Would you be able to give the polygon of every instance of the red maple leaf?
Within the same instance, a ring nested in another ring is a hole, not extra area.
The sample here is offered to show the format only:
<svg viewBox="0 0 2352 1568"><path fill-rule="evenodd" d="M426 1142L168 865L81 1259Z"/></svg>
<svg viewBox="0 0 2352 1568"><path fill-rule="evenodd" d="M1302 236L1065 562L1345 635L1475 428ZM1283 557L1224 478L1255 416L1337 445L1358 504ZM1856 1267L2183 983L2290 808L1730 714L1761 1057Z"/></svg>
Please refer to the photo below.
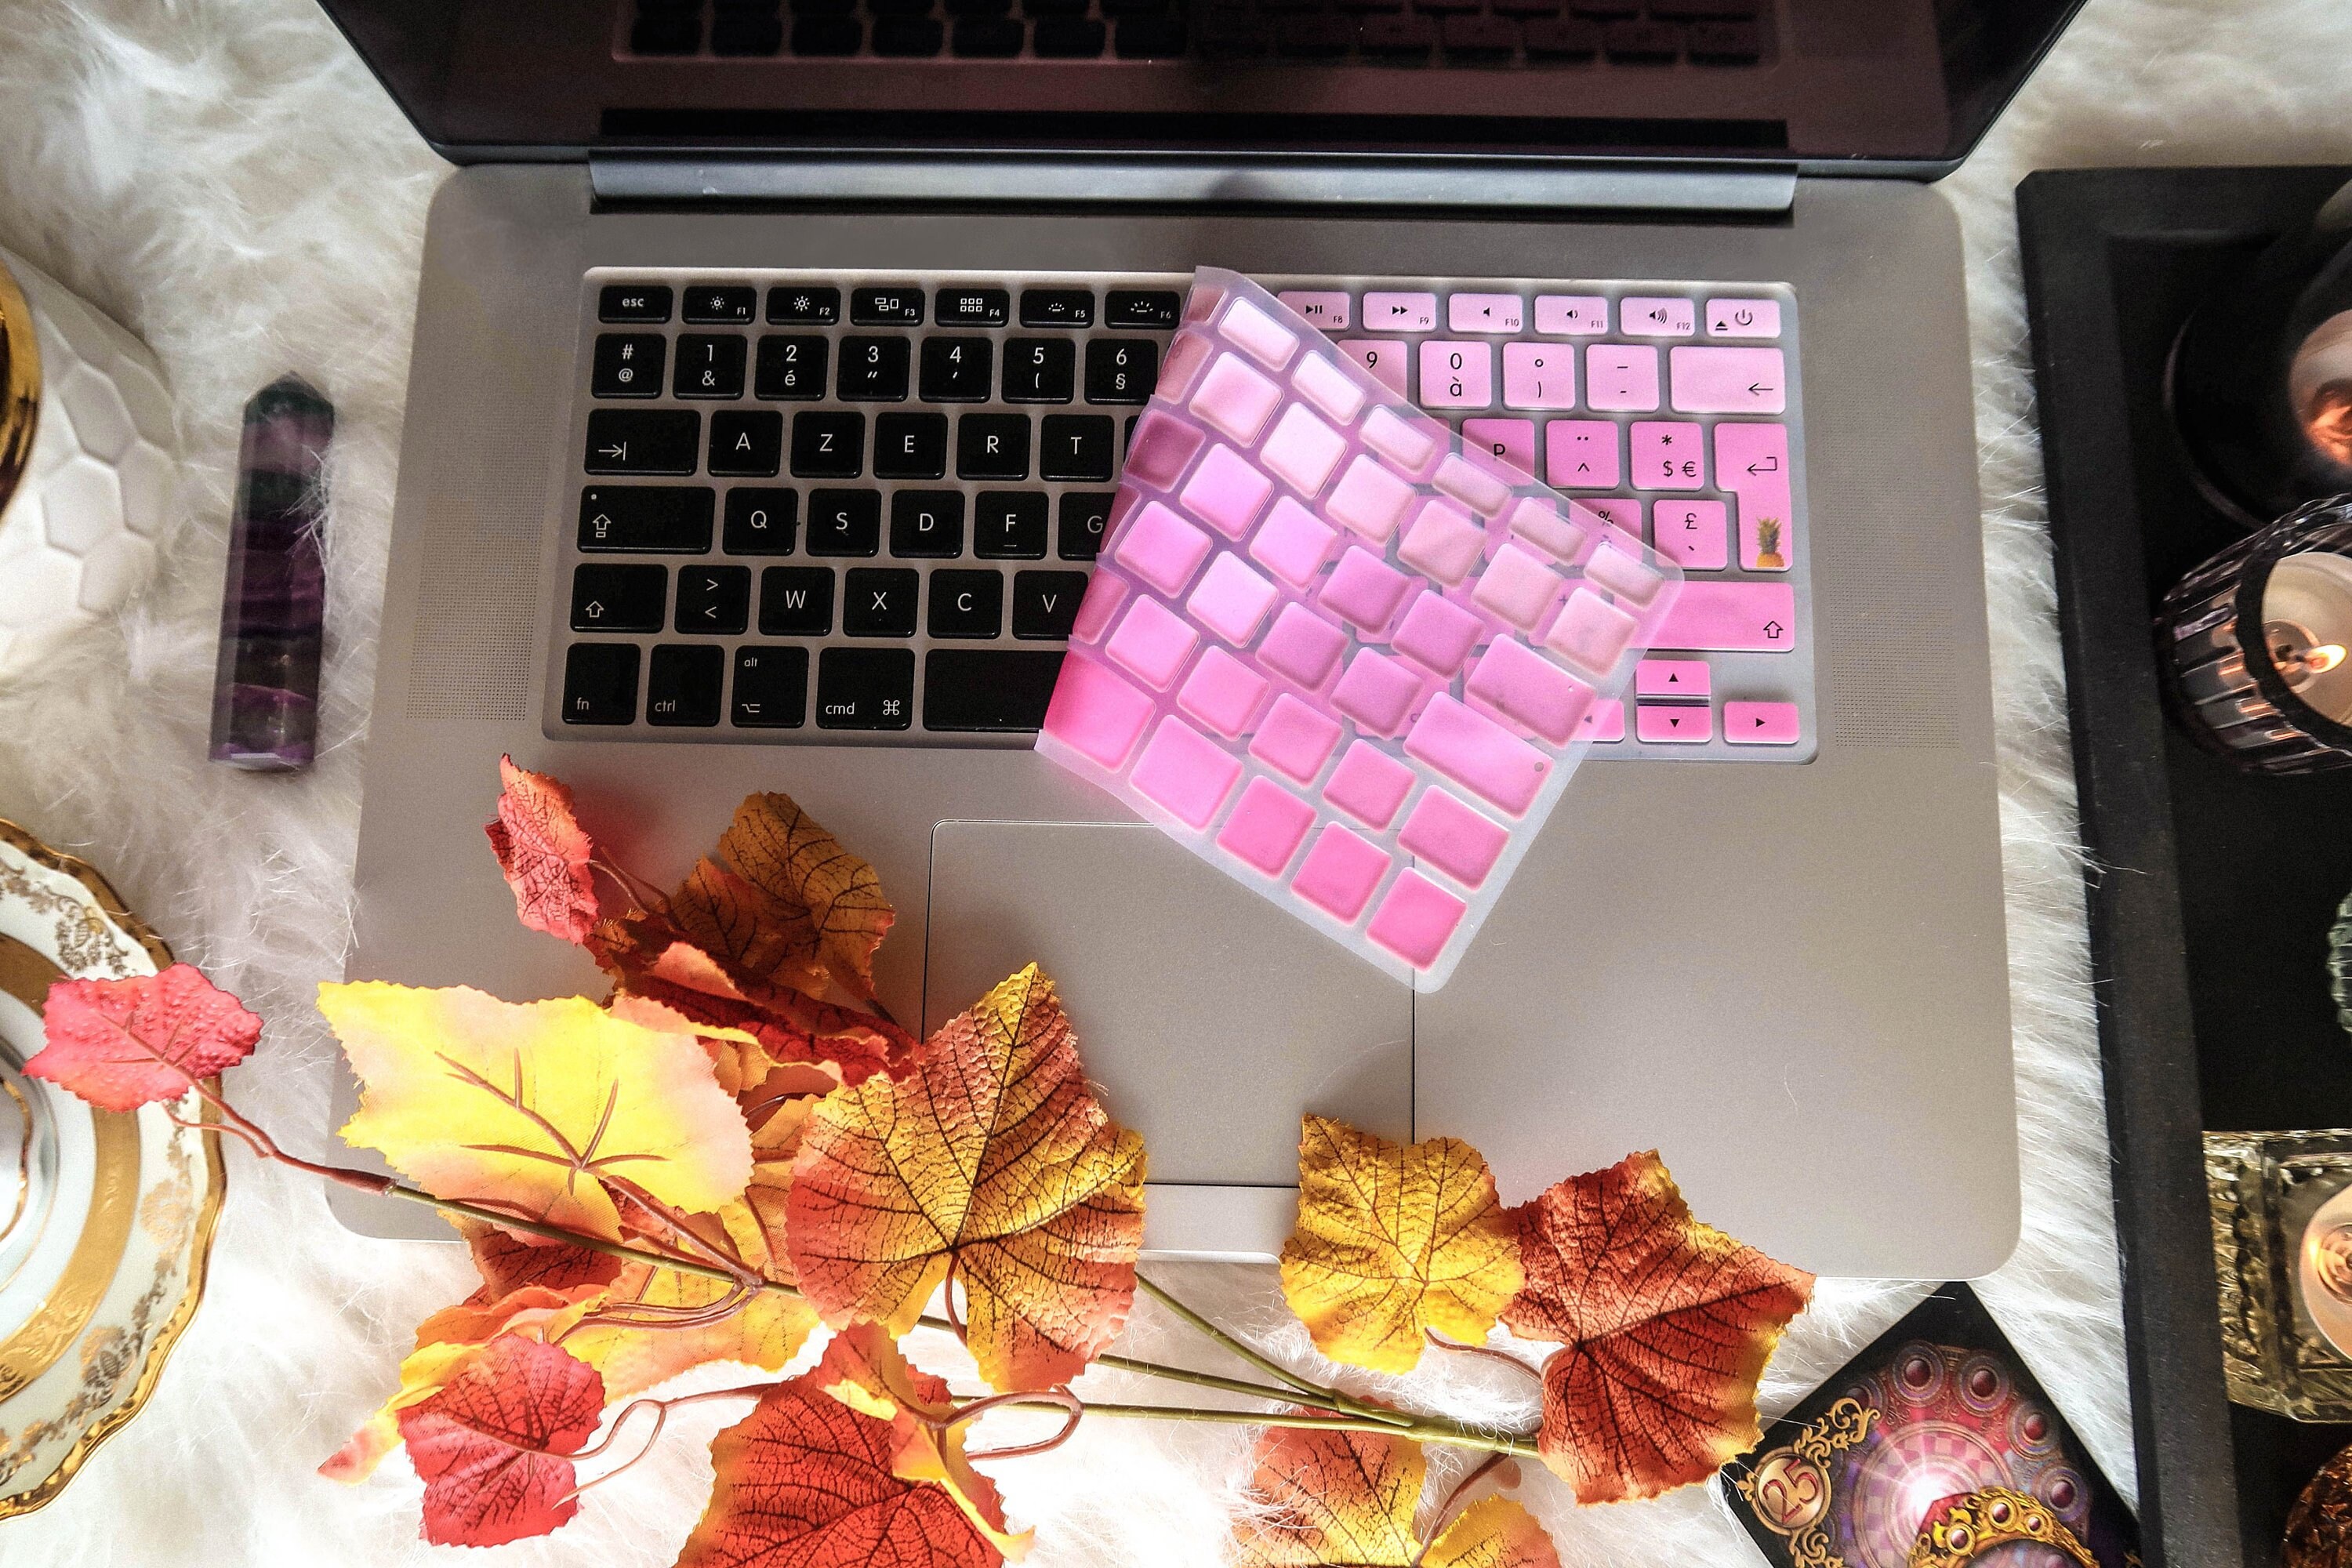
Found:
<svg viewBox="0 0 2352 1568"><path fill-rule="evenodd" d="M46 1046L23 1068L27 1075L48 1079L100 1109L124 1112L184 1094L193 1083L244 1060L258 1041L263 1021L186 963L175 963L160 973L119 980L58 979L52 985L45 1005Z"/></svg>
<svg viewBox="0 0 2352 1568"><path fill-rule="evenodd" d="M416 1472L425 1482L423 1537L433 1544L486 1546L547 1533L576 1515L576 1472L571 1458L596 1429L604 1403L604 1382L596 1369L557 1347L518 1335L500 1335L434 1395L396 1414Z"/></svg>
<svg viewBox="0 0 2352 1568"><path fill-rule="evenodd" d="M578 943L584 941L597 920L598 908L590 865L594 844L578 823L572 792L557 779L518 767L508 755L499 762L502 784L497 818L484 827L515 897L519 917L524 925Z"/></svg>

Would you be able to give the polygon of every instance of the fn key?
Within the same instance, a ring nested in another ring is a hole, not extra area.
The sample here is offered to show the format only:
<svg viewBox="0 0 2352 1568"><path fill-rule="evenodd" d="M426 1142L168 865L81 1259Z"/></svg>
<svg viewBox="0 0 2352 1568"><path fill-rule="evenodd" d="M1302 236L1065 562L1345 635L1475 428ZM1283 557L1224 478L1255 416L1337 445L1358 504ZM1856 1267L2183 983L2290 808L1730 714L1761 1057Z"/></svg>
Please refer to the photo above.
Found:
<svg viewBox="0 0 2352 1568"><path fill-rule="evenodd" d="M911 649L831 647L820 653L816 700L817 726L832 730L903 731L910 728L916 657Z"/></svg>

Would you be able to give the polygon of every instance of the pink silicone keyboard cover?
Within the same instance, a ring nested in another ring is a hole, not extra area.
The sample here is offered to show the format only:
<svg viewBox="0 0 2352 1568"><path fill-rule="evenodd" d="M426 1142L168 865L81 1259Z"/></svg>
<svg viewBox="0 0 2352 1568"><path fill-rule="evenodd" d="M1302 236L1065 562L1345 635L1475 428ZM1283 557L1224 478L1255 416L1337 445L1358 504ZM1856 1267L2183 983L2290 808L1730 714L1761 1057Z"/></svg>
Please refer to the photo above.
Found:
<svg viewBox="0 0 2352 1568"><path fill-rule="evenodd" d="M1423 992L1443 985L1591 744L1593 720L1612 711L1682 584L1680 569L1597 514L1507 467L1397 395L1273 296L1230 270L1202 268L1129 449L1107 535L1037 745L1048 757L1109 791L1197 855Z"/></svg>

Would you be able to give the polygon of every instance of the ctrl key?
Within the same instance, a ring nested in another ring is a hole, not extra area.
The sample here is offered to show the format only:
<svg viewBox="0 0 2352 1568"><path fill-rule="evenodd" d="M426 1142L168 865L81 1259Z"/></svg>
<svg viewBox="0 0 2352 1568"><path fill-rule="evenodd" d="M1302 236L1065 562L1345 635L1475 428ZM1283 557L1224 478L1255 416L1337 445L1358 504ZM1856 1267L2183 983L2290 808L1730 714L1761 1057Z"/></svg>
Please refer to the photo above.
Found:
<svg viewBox="0 0 2352 1568"><path fill-rule="evenodd" d="M807 705L808 650L800 647L745 645L736 649L730 718L737 728L800 728L803 725Z"/></svg>
<svg viewBox="0 0 2352 1568"><path fill-rule="evenodd" d="M562 722L574 725L626 725L635 721L641 656L639 646L625 643L578 643L567 650L562 711Z"/></svg>
<svg viewBox="0 0 2352 1568"><path fill-rule="evenodd" d="M834 648L823 649L819 658L817 695L817 727L831 730L902 731L910 728L915 669L915 652L906 648Z"/></svg>

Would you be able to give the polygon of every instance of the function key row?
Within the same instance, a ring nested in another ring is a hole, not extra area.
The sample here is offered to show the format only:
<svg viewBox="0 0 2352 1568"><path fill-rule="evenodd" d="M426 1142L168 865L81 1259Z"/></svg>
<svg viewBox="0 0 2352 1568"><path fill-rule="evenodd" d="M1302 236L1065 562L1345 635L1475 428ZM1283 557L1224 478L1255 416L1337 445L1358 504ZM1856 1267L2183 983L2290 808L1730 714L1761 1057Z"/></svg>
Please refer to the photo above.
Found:
<svg viewBox="0 0 2352 1568"><path fill-rule="evenodd" d="M634 642L582 642L567 648L561 712L567 725L630 725L639 718L656 727L717 727L722 719L737 730L798 729L810 723L810 649L802 646L746 644L729 649L709 643L656 645L649 652ZM923 656L923 729L935 731L1019 732L1039 729L1064 658L1060 649L933 648ZM834 647L817 652L814 718L816 728L843 731L907 731L913 725L917 661L912 648Z"/></svg>
<svg viewBox="0 0 2352 1568"><path fill-rule="evenodd" d="M675 342L675 367L669 367L672 342L658 332L599 333L592 353L591 392L598 399L654 398L665 392L680 400L740 400L748 388L761 399L815 401L828 395L851 402L934 402L1071 403L1082 390L1088 404L1139 405L1148 401L1158 376L1160 343L1154 339L1103 337L1086 342L1081 384L1078 342L1066 337L1006 339L1000 381L995 339L939 334L919 340L905 336L771 334L760 336L755 353L750 338L740 333L679 333Z"/></svg>
<svg viewBox="0 0 2352 1568"><path fill-rule="evenodd" d="M1514 337L1529 331L1545 336L1593 336L1609 334L1613 315L1620 336L1664 339L1695 337L1703 322L1708 337L1745 340L1777 340L1781 331L1780 303L1769 298L1710 297L1702 302L1685 296L1627 296L1613 301L1601 295L1538 294L1530 318L1525 295L1458 291L1441 299L1435 292L1368 290L1360 299L1348 290L1293 289L1280 292L1281 300L1326 332L1360 329L1419 334L1437 331L1442 315L1447 331Z"/></svg>
<svg viewBox="0 0 2352 1568"><path fill-rule="evenodd" d="M1013 323L1014 301L1010 290L1002 288L959 287L939 289L929 306L937 325L1002 328ZM1116 330L1173 331L1181 317L1182 296L1174 290L1110 289L1101 300L1101 325ZM1082 329L1097 325L1097 295L1086 288L1037 288L1020 290L1017 321L1022 327ZM767 289L765 320L771 325L835 326L843 323L844 290L837 287L779 285ZM849 289L847 322L853 326L919 327L926 321L926 296L915 287L868 287ZM688 285L679 316L688 324L746 326L755 323L760 291L751 285ZM625 283L603 287L599 300L599 320L606 323L660 324L670 321L677 300L671 286Z"/></svg>

